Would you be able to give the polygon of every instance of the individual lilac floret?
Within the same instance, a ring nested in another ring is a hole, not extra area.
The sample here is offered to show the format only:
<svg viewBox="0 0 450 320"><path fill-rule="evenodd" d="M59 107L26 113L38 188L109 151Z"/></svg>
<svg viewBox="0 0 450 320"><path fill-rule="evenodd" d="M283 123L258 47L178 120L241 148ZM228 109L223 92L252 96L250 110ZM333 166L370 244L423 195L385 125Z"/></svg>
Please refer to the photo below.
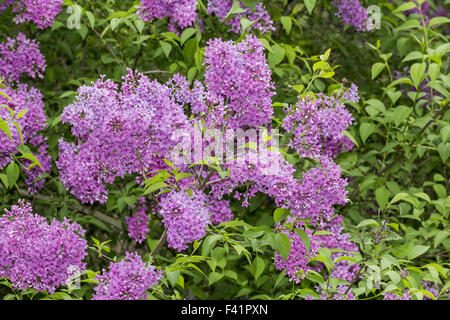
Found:
<svg viewBox="0 0 450 320"><path fill-rule="evenodd" d="M142 20L147 21L151 21L155 19L161 19L168 17L171 30L176 30L177 27L182 29L193 24L197 17L197 12L196 12L198 0L140 0L140 6L137 7L138 11L137 13Z"/></svg>
<svg viewBox="0 0 450 320"><path fill-rule="evenodd" d="M218 39L210 40L205 50L205 58L204 62L206 66L205 79L209 103L214 105L212 114L213 118L208 121L219 125L223 124L235 128L247 126L259 126L269 123L273 111L271 98L274 94L274 85L271 79L271 72L265 56L263 43L253 35L249 35L240 43Z"/></svg>
<svg viewBox="0 0 450 320"><path fill-rule="evenodd" d="M146 212L147 208L145 201L143 197L138 205L136 210L131 217L126 217L125 222L128 226L128 233L130 237L138 243L142 243L146 238L146 236L149 231L148 222L150 219Z"/></svg>
<svg viewBox="0 0 450 320"><path fill-rule="evenodd" d="M282 127L293 134L293 136L288 145L297 151L301 157L314 158L323 155L335 157L343 150L347 151L351 149L354 144L343 133L350 125L353 120L351 113L346 109L344 104L339 102L335 97L330 97L321 94L314 100L307 98L303 98L294 106L287 108L287 115L284 120ZM348 99L356 99L355 95L353 92L350 96L346 95Z"/></svg>
<svg viewBox="0 0 450 320"><path fill-rule="evenodd" d="M57 165L60 171L60 178L64 185L77 197L84 203L105 202L107 198L106 184L112 184L118 176L122 178L127 174L143 173L160 157L166 155L171 148L176 145L177 141L171 139L173 132L184 127L188 121L182 106L172 96L170 88L141 74L128 70L128 74L124 78L120 89L110 80L101 79L89 86L80 86L75 102L65 108L61 116L61 121L72 124L72 133L79 139L77 144L70 144L60 141L60 155Z"/></svg>
<svg viewBox="0 0 450 320"><path fill-rule="evenodd" d="M15 5L11 11L15 12L19 14L13 19L14 22L19 23L32 22L36 24L38 29L44 29L48 27L52 26L53 22L55 18L62 10L63 0L17 0Z"/></svg>
<svg viewBox="0 0 450 320"><path fill-rule="evenodd" d="M358 0L342 0L340 1L333 1L332 4L339 10L335 15L342 19L342 23L351 25L355 27L359 31L370 31L370 27L368 27L368 16L367 11L361 4Z"/></svg>
<svg viewBox="0 0 450 320"><path fill-rule="evenodd" d="M141 300L146 298L147 290L158 283L162 276L162 271L149 264L143 262L140 256L136 253L130 253L126 252L125 258L119 262L110 262L109 271L103 270L103 275L97 275L96 278L99 284L95 288L96 292L93 297L93 300Z"/></svg>
<svg viewBox="0 0 450 320"><path fill-rule="evenodd" d="M241 17L245 17L254 23L249 28L260 30L263 34L271 30L276 30L273 26L273 22L269 14L262 3L257 3L253 8L245 7L241 1L239 1L240 7L246 11L242 13L234 15L230 20L224 21L231 9L233 5L234 0L209 0L208 3L207 10L208 14L216 15L224 23L231 26L231 31L237 33L241 33Z"/></svg>
<svg viewBox="0 0 450 320"><path fill-rule="evenodd" d="M188 248L187 244L203 238L206 234L207 225L211 222L208 209L205 203L205 195L195 191L191 197L184 191L172 192L160 201L160 213L164 219L162 221L167 229L167 236L168 246L175 249L180 252Z"/></svg>
<svg viewBox="0 0 450 320"><path fill-rule="evenodd" d="M15 289L24 290L31 288L42 292L46 291L51 295L59 286L67 284L75 268L81 273L84 269L86 264L81 261L86 257L87 242L83 238L85 231L76 223L71 223L67 218L62 223L54 219L49 225L44 217L32 213L32 206L20 199L17 205L12 205L11 211L5 210L5 214L0 217L0 278L8 278Z"/></svg>
<svg viewBox="0 0 450 320"><path fill-rule="evenodd" d="M16 38L10 38L8 37L6 42L0 44L0 78L3 77L8 82L15 81L19 81L23 74L33 78L37 77L42 78L46 67L45 60L39 49L39 44L34 40L28 40L23 33L19 33Z"/></svg>

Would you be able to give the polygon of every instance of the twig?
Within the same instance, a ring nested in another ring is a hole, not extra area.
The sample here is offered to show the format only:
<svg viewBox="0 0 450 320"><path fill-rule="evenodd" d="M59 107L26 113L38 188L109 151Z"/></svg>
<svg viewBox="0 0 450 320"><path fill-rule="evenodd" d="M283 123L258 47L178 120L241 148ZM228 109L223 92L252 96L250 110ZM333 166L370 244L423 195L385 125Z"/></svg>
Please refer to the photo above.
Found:
<svg viewBox="0 0 450 320"><path fill-rule="evenodd" d="M93 210L82 206L77 204L67 204L72 209L78 211L86 215L90 215L117 228L117 229L122 230L122 225L121 221L112 217L108 216L101 212L97 210ZM51 202L54 200L50 197L39 195L31 195L26 191L22 189L18 189L18 193L22 196L39 200L42 200L47 202Z"/></svg>
<svg viewBox="0 0 450 320"><path fill-rule="evenodd" d="M153 251L151 252L151 256L152 258L155 257L156 253L161 249L165 242L167 238L167 229L165 229L157 245Z"/></svg>

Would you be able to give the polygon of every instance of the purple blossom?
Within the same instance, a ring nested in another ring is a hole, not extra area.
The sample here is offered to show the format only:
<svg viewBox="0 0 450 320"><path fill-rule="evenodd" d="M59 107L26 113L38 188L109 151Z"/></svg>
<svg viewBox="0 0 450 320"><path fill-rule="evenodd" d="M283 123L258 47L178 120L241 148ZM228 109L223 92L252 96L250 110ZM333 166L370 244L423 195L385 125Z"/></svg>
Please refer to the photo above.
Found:
<svg viewBox="0 0 450 320"><path fill-rule="evenodd" d="M24 115L16 121L21 129L23 139L25 144L30 143L46 125L46 117L44 113L44 105L41 92L33 87L29 87L25 84L18 84L17 89L7 87L2 91L12 99L10 100L0 95L0 104L4 104L11 108L16 115L26 111ZM12 160L12 155L17 147L21 144L19 133L15 126L11 125L10 128L13 141L11 141L7 135L0 131L0 169L9 164ZM0 108L0 119L9 119L11 115L9 110L5 108Z"/></svg>
<svg viewBox="0 0 450 320"><path fill-rule="evenodd" d="M5 214L0 217L0 278L7 277L15 289L24 290L31 288L41 292L46 291L51 294L60 286L66 284L70 277L71 270L77 268L81 273L86 266L82 261L86 255L87 243L83 238L85 231L76 223L72 223L66 218L61 222L53 220L49 225L44 217L32 213L32 206L19 199L18 205L11 206L11 211L5 210Z"/></svg>
<svg viewBox="0 0 450 320"><path fill-rule="evenodd" d="M75 102L65 108L61 116L61 121L72 124L72 133L80 140L75 144L70 144L60 141L60 157L57 163L60 173L61 180L68 189L84 203L98 201L104 203L107 198L106 184L112 184L116 177L123 177L127 174L141 173L151 166L159 157L167 154L177 141L171 141L172 131L185 127L187 120L182 105L178 104L172 96L170 88L150 79L143 75L129 70L119 91L116 84L109 80L100 79L90 86L83 86L78 89L78 94Z"/></svg>
<svg viewBox="0 0 450 320"><path fill-rule="evenodd" d="M18 23L32 22L36 24L38 29L44 29L48 27L52 26L53 22L55 18L62 10L63 0L17 0L15 5L11 11L15 12L19 14L13 19L14 22Z"/></svg>
<svg viewBox="0 0 450 320"><path fill-rule="evenodd" d="M286 275L291 279L289 280L298 283L304 278L311 268L308 264L309 260L315 255L320 247L315 241L311 241L311 246L309 254L302 240L296 231L282 230L282 232L288 236L290 240L291 248L288 256L286 260L282 257L280 253L275 252L274 265L279 270L285 270ZM311 239L314 233L310 230L302 227L300 223L296 223L296 228L304 230ZM281 226L279 226L280 230Z"/></svg>
<svg viewBox="0 0 450 320"><path fill-rule="evenodd" d="M182 29L192 25L197 17L197 0L141 0L140 4L137 8L139 17L145 21L151 21L155 19L162 19L168 16L169 20L169 29L175 32L178 27Z"/></svg>
<svg viewBox="0 0 450 320"><path fill-rule="evenodd" d="M367 26L368 16L367 11L361 4L359 0L343 0L339 1L332 1L333 6L339 10L336 14L337 17L341 18L342 23L351 25L355 27L359 31L369 31L368 24Z"/></svg>
<svg viewBox="0 0 450 320"><path fill-rule="evenodd" d="M408 289L405 289L404 293L386 292L383 293L383 300L411 300L411 296Z"/></svg>
<svg viewBox="0 0 450 320"><path fill-rule="evenodd" d="M44 58L39 49L39 44L34 40L28 40L23 33L19 33L16 38L10 38L8 37L6 42L0 44L0 77L2 77L8 82L15 81L19 81L23 73L24 74L33 78L37 77L42 78L46 67Z"/></svg>
<svg viewBox="0 0 450 320"><path fill-rule="evenodd" d="M234 15L230 20L224 21L231 9L233 5L234 0L209 0L208 3L207 10L208 14L216 15L220 20L226 24L231 26L231 31L237 33L241 33L241 17L247 18L250 22L254 22L249 28L260 30L263 34L268 32L270 30L276 30L273 26L273 22L269 14L262 3L257 3L253 8L245 7L241 1L239 1L240 7L246 11L239 14Z"/></svg>
<svg viewBox="0 0 450 320"><path fill-rule="evenodd" d="M350 126L353 120L350 112L345 108L344 104L339 102L335 97L330 97L321 94L314 100L307 98L300 99L296 105L287 108L287 115L284 120L282 127L293 134L293 136L288 145L296 150L301 157L314 158L323 155L336 157L341 150L349 151L354 144L342 133ZM355 87L352 86L350 96L346 94L346 99L358 99L354 91Z"/></svg>
<svg viewBox="0 0 450 320"><path fill-rule="evenodd" d="M158 283L158 282L162 277L162 271L149 264L143 262L140 256L136 253L130 253L126 252L125 258L119 262L110 262L109 271L103 270L103 275L97 275L96 278L99 284L95 288L96 292L93 297L93 300L138 300L145 299L147 290Z"/></svg>
<svg viewBox="0 0 450 320"><path fill-rule="evenodd" d="M223 222L227 222L233 220L233 216L232 211L230 207L230 201L228 200L218 200L212 196L209 196L207 199L208 210L210 211L210 217L213 224L218 225Z"/></svg>
<svg viewBox="0 0 450 320"><path fill-rule="evenodd" d="M126 217L125 222L128 226L128 233L130 237L138 243L142 243L146 238L146 236L149 231L148 222L150 219L146 213L147 209L145 198L141 198L140 202L137 206L136 210L131 217Z"/></svg>
<svg viewBox="0 0 450 320"><path fill-rule="evenodd" d="M352 83L350 88L346 89L343 95L343 98L349 102L353 102L355 103L359 102L360 99L358 91L358 86L353 83Z"/></svg>
<svg viewBox="0 0 450 320"><path fill-rule="evenodd" d="M191 197L183 191L169 193L166 197L161 200L159 213L162 215L163 219L162 221L167 229L167 236L168 246L175 249L180 252L188 248L187 244L200 239L206 235L206 231L207 225L211 222L208 210L205 201L205 196L201 193L195 191Z"/></svg>
<svg viewBox="0 0 450 320"><path fill-rule="evenodd" d="M247 126L260 126L271 121L270 117L273 113L271 98L274 94L274 85L271 80L271 72L264 54L263 44L254 35L248 35L243 42L237 43L215 39L209 41L205 51L205 59L204 64L206 65L205 80L209 103L214 106L211 113L207 117L208 122L237 128Z"/></svg>

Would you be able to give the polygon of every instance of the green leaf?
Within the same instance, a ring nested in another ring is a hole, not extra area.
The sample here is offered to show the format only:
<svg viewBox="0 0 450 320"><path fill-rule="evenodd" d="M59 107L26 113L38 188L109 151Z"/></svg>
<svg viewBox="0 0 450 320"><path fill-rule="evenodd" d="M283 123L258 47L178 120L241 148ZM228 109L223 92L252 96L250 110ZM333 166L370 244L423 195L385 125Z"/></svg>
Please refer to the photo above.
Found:
<svg viewBox="0 0 450 320"><path fill-rule="evenodd" d="M19 158L27 159L31 161L33 163L26 169L28 170L37 165L41 168L42 168L42 166L37 158L33 154L29 153L23 153Z"/></svg>
<svg viewBox="0 0 450 320"><path fill-rule="evenodd" d="M379 187L381 188L377 188L375 192L375 197L377 202L381 209L382 210L384 210L386 207L388 203L389 199L389 191L384 187Z"/></svg>
<svg viewBox="0 0 450 320"><path fill-rule="evenodd" d="M156 191L160 189L169 186L164 182L162 180L151 185L144 191L143 196L151 193Z"/></svg>
<svg viewBox="0 0 450 320"><path fill-rule="evenodd" d="M223 21L225 22L229 20L236 14L242 13L246 12L246 10L242 8L241 8L240 4L238 0L234 0L232 7Z"/></svg>
<svg viewBox="0 0 450 320"><path fill-rule="evenodd" d="M406 251L406 255L409 260L412 260L423 254L429 250L430 246L418 245L416 245L411 247Z"/></svg>
<svg viewBox="0 0 450 320"><path fill-rule="evenodd" d="M440 143L437 148L439 154L441 158L444 163L446 162L450 155L450 143Z"/></svg>
<svg viewBox="0 0 450 320"><path fill-rule="evenodd" d="M277 44L272 47L272 52L269 52L268 58L268 62L271 68L272 68L279 64L284 59L285 55L285 51L283 47Z"/></svg>
<svg viewBox="0 0 450 320"><path fill-rule="evenodd" d="M385 67L386 66L385 63L384 63L379 62L372 65L372 80L374 80L381 72Z"/></svg>
<svg viewBox="0 0 450 320"><path fill-rule="evenodd" d="M252 273L256 281L257 280L263 272L265 268L265 263L263 259L260 257L258 256L253 260L252 265Z"/></svg>
<svg viewBox="0 0 450 320"><path fill-rule="evenodd" d="M413 84L416 89L418 89L421 83L425 73L426 68L426 64L424 63L416 63L412 65L410 70L410 74L412 81Z"/></svg>
<svg viewBox="0 0 450 320"><path fill-rule="evenodd" d="M379 223L373 219L368 219L361 221L357 226L357 228L361 228L366 226L371 225L379 226Z"/></svg>
<svg viewBox="0 0 450 320"><path fill-rule="evenodd" d="M377 127L374 125L370 123L364 122L366 123L362 123L360 127L360 135L363 143L367 142L366 141L372 133L373 134L376 130L377 132Z"/></svg>
<svg viewBox="0 0 450 320"><path fill-rule="evenodd" d="M316 2L316 0L304 0L305 5L310 15L311 15L312 12L315 6Z"/></svg>
<svg viewBox="0 0 450 320"><path fill-rule="evenodd" d="M439 24L448 23L450 22L450 19L446 17L435 17L430 20L428 27L431 28L435 25Z"/></svg>
<svg viewBox="0 0 450 320"><path fill-rule="evenodd" d="M410 197L410 195L406 193L400 193L396 194L390 202L389 205L391 205L397 202L405 199Z"/></svg>
<svg viewBox="0 0 450 320"><path fill-rule="evenodd" d="M290 213L291 212L287 209L282 208L278 208L274 211L273 218L276 224L277 223L278 223L287 217Z"/></svg>
<svg viewBox="0 0 450 320"><path fill-rule="evenodd" d="M95 26L95 16L89 11L85 11L87 17L89 21L91 27L94 28Z"/></svg>
<svg viewBox="0 0 450 320"><path fill-rule="evenodd" d="M342 132L342 134L351 140L356 146L357 147L359 148L359 145L355 137L353 137L353 136L350 132L345 130L345 131Z"/></svg>
<svg viewBox="0 0 450 320"><path fill-rule="evenodd" d="M20 172L19 168L15 162L11 162L8 166L6 171L8 183L10 187L11 186L15 185L19 176Z"/></svg>
<svg viewBox="0 0 450 320"><path fill-rule="evenodd" d="M160 44L161 48L163 51L166 57L168 58L172 49L172 45L169 43L164 41L160 41Z"/></svg>
<svg viewBox="0 0 450 320"><path fill-rule="evenodd" d="M274 237L273 246L274 250L276 250L283 258L285 261L288 257L290 252L291 246L289 237L283 233L277 233Z"/></svg>
<svg viewBox="0 0 450 320"><path fill-rule="evenodd" d="M209 274L208 281L209 279L209 283L208 285L210 286L216 282L223 278L224 275L217 272L212 272Z"/></svg>
<svg viewBox="0 0 450 320"><path fill-rule="evenodd" d="M298 234L304 245L306 249L308 254L310 253L311 241L307 233L303 230L299 228L295 229L295 230L297 234Z"/></svg>
<svg viewBox="0 0 450 320"><path fill-rule="evenodd" d="M436 248L449 236L450 232L446 230L440 230L436 235L434 239L434 248Z"/></svg>
<svg viewBox="0 0 450 320"><path fill-rule="evenodd" d="M186 28L182 33L180 39L181 44L183 44L190 38L195 34L196 30L193 28Z"/></svg>
<svg viewBox="0 0 450 320"><path fill-rule="evenodd" d="M394 13L404 11L410 10L417 7L416 3L415 3L411 1L408 2L403 4L398 7L398 8L393 11Z"/></svg>
<svg viewBox="0 0 450 320"><path fill-rule="evenodd" d="M181 275L179 270L172 271L170 270L166 270L166 275L168 280L172 287L176 287L175 286L180 276Z"/></svg>
<svg viewBox="0 0 450 320"><path fill-rule="evenodd" d="M292 22L291 17L287 16L282 16L280 19L282 25L287 34L289 35L292 28Z"/></svg>
<svg viewBox="0 0 450 320"><path fill-rule="evenodd" d="M2 119L0 119L0 129L8 136L11 141L13 141L11 134L10 128L9 127L7 123L7 122Z"/></svg>

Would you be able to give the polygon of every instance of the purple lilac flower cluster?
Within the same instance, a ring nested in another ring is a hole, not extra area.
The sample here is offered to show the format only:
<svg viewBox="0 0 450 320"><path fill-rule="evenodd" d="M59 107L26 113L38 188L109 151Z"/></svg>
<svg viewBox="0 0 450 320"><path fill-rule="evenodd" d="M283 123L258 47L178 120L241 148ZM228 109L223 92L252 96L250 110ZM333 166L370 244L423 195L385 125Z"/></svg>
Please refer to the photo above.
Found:
<svg viewBox="0 0 450 320"><path fill-rule="evenodd" d="M23 33L19 33L16 38L10 38L8 37L6 42L0 44L0 77L3 77L6 82L19 81L22 75L25 74L30 77L34 78L38 77L43 78L43 73L46 67L44 58L39 49L39 44L34 40L28 40Z"/></svg>
<svg viewBox="0 0 450 320"><path fill-rule="evenodd" d="M271 30L276 30L273 26L273 22L270 15L266 10L263 4L259 2L253 8L247 7L240 1L239 2L241 9L245 10L245 12L235 15L230 19L226 21L225 20L228 14L232 8L234 0L209 0L208 3L207 10L208 14L216 15L220 20L226 24L231 26L231 31L237 33L241 33L241 17L247 18L252 23L251 28L259 30L263 34Z"/></svg>
<svg viewBox="0 0 450 320"><path fill-rule="evenodd" d="M125 222L128 226L128 233L130 237L138 243L142 243L146 238L146 236L149 231L148 223L150 219L146 212L148 209L146 205L146 201L145 198L141 198L138 205L136 210L131 217L126 217Z"/></svg>
<svg viewBox="0 0 450 320"><path fill-rule="evenodd" d="M169 29L176 32L178 27L182 29L193 24L197 17L197 0L141 0L140 4L137 8L139 17L145 21L151 21L155 19L162 19L169 16Z"/></svg>
<svg viewBox="0 0 450 320"><path fill-rule="evenodd" d="M359 0L342 0L338 1L333 1L332 4L338 11L335 15L341 19L342 23L351 25L355 27L359 31L370 31L367 23L368 17L367 10L362 5Z"/></svg>
<svg viewBox="0 0 450 320"><path fill-rule="evenodd" d="M206 227L211 221L206 203L205 194L198 192L194 192L191 197L186 191L170 192L166 197L161 200L159 213L162 215L163 219L162 221L167 229L167 236L168 246L177 250L180 252L188 248L187 244L204 237L206 233Z"/></svg>
<svg viewBox="0 0 450 320"><path fill-rule="evenodd" d="M42 167L36 166L29 170L24 170L27 177L25 181L28 187L29 192L33 194L44 185L45 179L34 182L35 178L39 177L43 173L50 173L52 162L51 156L48 153L48 146L44 137L38 133L46 127L46 117L44 113L44 105L42 99L42 95L40 91L25 84L18 84L16 89L7 88L2 91L12 99L10 100L0 95L0 104L4 104L11 108L17 115L23 112L27 111L22 117L16 120L17 123L21 129L24 144L29 144L36 148L37 152L34 153L40 162ZM14 160L12 156L16 149L21 143L19 133L14 125L10 127L12 140L4 133L0 131L0 170ZM5 108L0 108L0 118L8 120L11 116L9 111ZM27 161L23 164L27 166Z"/></svg>
<svg viewBox="0 0 450 320"><path fill-rule="evenodd" d="M83 238L85 231L76 223L72 223L66 218L62 223L54 219L49 225L44 217L32 213L32 205L19 199L18 205L12 206L10 211L5 210L5 214L0 217L0 278L8 278L16 289L23 290L31 288L41 292L46 291L51 295L60 285L65 285L70 277L70 273L73 268L77 268L81 273L86 266L82 261L86 255L87 243Z"/></svg>
<svg viewBox="0 0 450 320"><path fill-rule="evenodd" d="M94 287L96 292L93 297L93 300L140 300L145 298L147 290L158 283L158 282L162 277L162 271L149 264L143 262L140 256L136 253L131 253L127 252L125 258L119 262L110 262L109 271L103 270L103 275L97 275L98 286Z"/></svg>
<svg viewBox="0 0 450 320"><path fill-rule="evenodd" d="M271 72L264 54L263 44L256 36L249 35L240 43L218 39L210 40L205 50L205 80L208 103L214 106L212 114L206 116L208 121L228 127L237 128L248 126L260 126L271 122L270 118L273 113L271 98L274 94L274 85L271 79Z"/></svg>
<svg viewBox="0 0 450 320"><path fill-rule="evenodd" d="M0 14L7 7L14 4L12 11L19 14L17 14L13 21L19 24L28 22L32 22L36 24L38 29L44 29L48 27L52 26L53 22L55 18L62 10L63 0L19 0L11 1L7 0L5 4L0 8Z"/></svg>
<svg viewBox="0 0 450 320"><path fill-rule="evenodd" d="M283 230L283 227L279 223L278 229L289 237L291 244L291 249L286 260L282 257L280 253L275 252L274 263L275 267L279 270L284 270L286 274L290 279L292 281L299 283L311 269L308 265L310 259L317 254L317 251L320 247L317 241L311 240L311 246L308 252L302 240L296 231L288 230ZM313 231L303 227L301 222L294 222L295 228L304 230L310 239L314 239Z"/></svg>
<svg viewBox="0 0 450 320"><path fill-rule="evenodd" d="M83 86L78 89L78 95L75 102L65 108L61 116L61 121L72 124L72 134L78 138L78 143L72 144L61 140L59 145L60 149L60 155L57 164L63 184L77 197L84 203L105 202L107 198L106 183L113 183L116 177L123 177L127 174L140 173L156 160L158 154L162 155L166 154L176 141L171 142L171 136L173 131L184 126L187 120L183 110L183 105L178 104L172 96L170 88L141 74L130 71L124 78L120 91L116 84L109 80L100 79L90 86Z"/></svg>
<svg viewBox="0 0 450 320"><path fill-rule="evenodd" d="M343 131L347 129L353 120L351 114L345 107L336 97L330 97L319 94L317 99L313 100L309 97L300 99L296 105L287 108L287 115L284 120L283 128L292 133L293 136L288 145L296 150L301 157L307 157L314 158L323 155L332 157L336 157L342 150L348 151L352 148L353 144L350 139L343 135ZM351 101L358 101L359 97L354 93L355 87L345 93L345 98Z"/></svg>
<svg viewBox="0 0 450 320"><path fill-rule="evenodd" d="M383 300L411 300L412 297L411 296L408 289L405 289L405 292L400 294L399 293L391 292L384 292L383 295Z"/></svg>

